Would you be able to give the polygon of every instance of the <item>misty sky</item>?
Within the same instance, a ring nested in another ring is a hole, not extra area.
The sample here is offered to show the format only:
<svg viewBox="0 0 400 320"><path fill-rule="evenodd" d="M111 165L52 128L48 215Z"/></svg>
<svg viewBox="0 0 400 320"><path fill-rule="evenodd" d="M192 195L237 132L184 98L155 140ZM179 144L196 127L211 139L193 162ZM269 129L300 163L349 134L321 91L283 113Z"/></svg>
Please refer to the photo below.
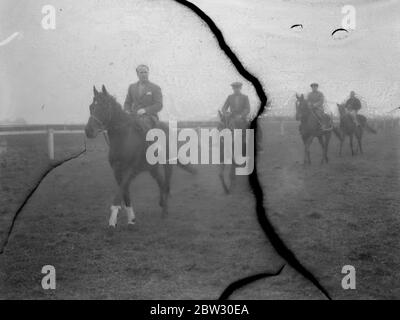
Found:
<svg viewBox="0 0 400 320"><path fill-rule="evenodd" d="M151 80L162 87L164 98L164 109L161 116L165 119L206 119L214 116L231 90L229 84L238 80L245 82L243 91L249 95L253 111L258 107L258 99L251 85L243 80L219 48L215 39L204 23L187 9L169 0L145 0L141 1L121 0L87 0L80 2L62 0L36 1L23 1L1 0L0 5L0 41L17 31L21 36L0 48L0 119L22 117L32 123L86 123L92 95L92 86L105 84L122 104L129 84L136 81L135 66L142 63L149 64ZM340 102L354 89L367 103L369 112L385 113L400 103L399 67L400 49L400 4L395 1L351 1L356 8L356 28L344 39L335 39L329 34L340 26L343 15L341 11L343 1L323 1L199 0L193 2L208 13L223 31L227 41L248 69L259 78L272 99L274 113L292 115L294 106L292 102L295 92L308 92L310 82L318 81L333 112L335 102ZM42 5L53 4L57 11L56 30L45 30L41 28ZM290 25L303 23L303 30L291 30Z"/></svg>

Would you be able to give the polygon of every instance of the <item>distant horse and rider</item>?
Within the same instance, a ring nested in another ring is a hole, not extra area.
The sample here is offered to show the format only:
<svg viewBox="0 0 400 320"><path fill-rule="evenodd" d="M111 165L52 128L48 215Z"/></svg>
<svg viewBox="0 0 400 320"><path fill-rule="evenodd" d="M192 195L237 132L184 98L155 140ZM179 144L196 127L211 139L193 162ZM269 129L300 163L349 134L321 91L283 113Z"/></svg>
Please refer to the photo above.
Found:
<svg viewBox="0 0 400 320"><path fill-rule="evenodd" d="M353 147L353 136L355 136L358 142L358 149L362 154L362 136L364 130L373 133L377 133L367 122L366 117L357 113L361 108L361 101L355 96L355 92L351 91L350 96L344 104L337 104L340 117L340 123L338 127L333 124L333 120L331 116L325 113L324 106L325 99L323 93L319 91L317 83L311 83L312 90L306 98L302 95L296 94L296 120L300 121L300 125L299 129L304 145L304 164L311 164L310 153L310 146L314 137L317 137L322 148L322 158L321 163L328 163L328 149L332 130L340 142L340 146L339 155L342 155L342 147L346 137L349 137L351 152L353 156L355 153Z"/></svg>
<svg viewBox="0 0 400 320"><path fill-rule="evenodd" d="M303 94L300 95L296 94L296 120L300 121L299 131L304 145L304 164L311 165L310 147L314 138L317 137L322 149L322 156L321 163L327 163L329 160L328 156L329 144L332 130L334 129L333 125L332 118L324 112L323 108L324 100L324 95L318 89L318 83L312 83L311 86L312 90L305 99Z"/></svg>
<svg viewBox="0 0 400 320"><path fill-rule="evenodd" d="M239 129L242 134L241 140L242 144L242 153L246 146L246 136L245 132L249 125L247 118L250 112L250 105L248 96L241 93L242 83L240 82L233 82L231 85L234 93L228 96L221 110L218 111L219 118L219 122L217 127L220 132L226 128L232 132ZM225 178L225 174L224 147L225 142L223 136L220 136L220 157L221 161L220 168L219 177L222 183L223 188L226 194L231 193L235 185L236 177L235 170L237 166L233 157L232 158L232 164L229 173L229 179L230 183L228 184Z"/></svg>
<svg viewBox="0 0 400 320"><path fill-rule="evenodd" d="M340 141L340 149L339 154L342 155L342 148L346 135L349 139L350 148L352 156L355 155L353 144L353 136L355 136L357 140L358 144L358 149L361 154L363 153L362 142L363 132L364 130L371 133L376 134L376 132L367 122L367 118L364 116L357 113L361 108L361 102L356 96L354 91L351 91L350 97L346 102L341 104L337 104L338 109L340 118L339 133L338 137Z"/></svg>

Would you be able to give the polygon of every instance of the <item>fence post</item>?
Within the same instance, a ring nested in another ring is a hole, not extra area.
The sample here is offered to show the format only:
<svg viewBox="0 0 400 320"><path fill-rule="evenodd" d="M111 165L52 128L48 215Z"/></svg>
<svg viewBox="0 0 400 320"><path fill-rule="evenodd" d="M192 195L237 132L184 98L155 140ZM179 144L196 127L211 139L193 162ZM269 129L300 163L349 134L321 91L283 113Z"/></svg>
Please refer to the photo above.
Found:
<svg viewBox="0 0 400 320"><path fill-rule="evenodd" d="M283 119L280 123L280 133L282 136L285 135L285 131L284 122Z"/></svg>
<svg viewBox="0 0 400 320"><path fill-rule="evenodd" d="M48 153L50 160L54 160L54 129L48 128L47 132L48 148Z"/></svg>
<svg viewBox="0 0 400 320"><path fill-rule="evenodd" d="M0 139L0 156L3 152L6 153L7 151L7 141L6 139L2 140L4 139Z"/></svg>

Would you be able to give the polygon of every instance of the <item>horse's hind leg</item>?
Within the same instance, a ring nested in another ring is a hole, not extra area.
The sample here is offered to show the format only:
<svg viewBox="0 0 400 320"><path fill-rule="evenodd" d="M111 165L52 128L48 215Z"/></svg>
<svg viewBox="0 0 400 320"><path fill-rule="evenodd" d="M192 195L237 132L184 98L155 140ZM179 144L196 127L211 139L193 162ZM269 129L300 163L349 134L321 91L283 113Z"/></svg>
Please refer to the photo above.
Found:
<svg viewBox="0 0 400 320"><path fill-rule="evenodd" d="M219 177L221 181L224 191L227 194L229 194L230 191L225 181L224 174L224 172L225 164L220 164L219 167Z"/></svg>
<svg viewBox="0 0 400 320"><path fill-rule="evenodd" d="M231 193L234 189L236 184L236 176L235 171L236 167L235 163L233 163L231 164L230 173L230 187L229 189Z"/></svg>
<svg viewBox="0 0 400 320"><path fill-rule="evenodd" d="M159 189L160 195L159 205L163 208L163 213L167 213L168 211L168 207L167 192L164 179L159 171L159 166L153 166L149 171L151 175L156 181L158 185Z"/></svg>
<svg viewBox="0 0 400 320"><path fill-rule="evenodd" d="M357 136L358 145L360 153L363 154L362 143L362 131L361 131L362 129L360 128L360 131L358 135Z"/></svg>
<svg viewBox="0 0 400 320"><path fill-rule="evenodd" d="M325 161L325 145L324 141L323 136L318 136L318 140L321 146L322 150L322 156L321 163L322 165Z"/></svg>
<svg viewBox="0 0 400 320"><path fill-rule="evenodd" d="M330 132L325 135L324 144L325 148L324 149L324 154L326 163L330 162L329 161L328 154L329 148L329 144L331 136L331 132Z"/></svg>
<svg viewBox="0 0 400 320"><path fill-rule="evenodd" d="M164 168L165 180L165 192L167 197L169 196L170 192L170 186L173 169L172 165L166 164Z"/></svg>

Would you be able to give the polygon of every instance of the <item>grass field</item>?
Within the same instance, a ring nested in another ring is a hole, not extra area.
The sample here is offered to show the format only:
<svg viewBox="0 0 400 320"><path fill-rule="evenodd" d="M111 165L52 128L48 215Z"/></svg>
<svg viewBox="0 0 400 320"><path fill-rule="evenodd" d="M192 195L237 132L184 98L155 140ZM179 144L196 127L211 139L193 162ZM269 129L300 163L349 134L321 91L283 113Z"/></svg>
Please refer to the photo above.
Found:
<svg viewBox="0 0 400 320"><path fill-rule="evenodd" d="M108 229L109 208L115 187L103 139L99 138L89 143L85 154L58 167L46 177L19 216L5 251L0 257L0 298L49 299L61 298L84 299L96 298L105 299L215 299L233 281L255 273L277 270L284 262L276 253L258 225L254 209L254 197L250 191L246 177L241 177L233 195L224 195L215 166L199 166L199 175L193 176L176 168L173 180L169 215L162 218L155 181L143 173L132 185L133 202L137 217L137 225L127 227L125 214L120 214L118 227L114 230ZM270 218L279 234L303 264L311 270L334 299L363 298L400 298L397 272L400 262L398 256L400 244L399 229L398 128L387 128L374 135L365 135L364 154L351 158L347 144L343 157L338 157L338 141L333 136L330 151L330 163L321 167L319 163L321 152L315 140L312 151L313 166L302 166L303 148L295 124L287 125L285 134L280 136L278 124L264 124L263 153L259 155L257 164L270 211ZM26 155L25 165L11 162L2 178L2 188L7 187L14 192L1 192L1 200L10 207L1 211L2 223L9 218L13 208L23 196L15 191L28 190L37 173L47 167L44 151L37 136L8 143L8 152ZM256 282L234 293L232 299L324 299L323 295L287 265L279 276ZM56 142L56 154L62 157L80 150L83 138L74 136ZM41 287L41 267L49 264L55 266L57 274L57 290L44 291ZM357 273L357 290L341 289L342 265L354 265Z"/></svg>
<svg viewBox="0 0 400 320"><path fill-rule="evenodd" d="M48 155L46 135L38 134L40 135L21 135L1 136L0 138L3 152L0 155L0 249L8 231L10 224L15 213L26 197L36 185L40 181L40 177L56 163L74 155L78 153L84 149L84 137L75 135L55 135L55 160L51 162Z"/></svg>

